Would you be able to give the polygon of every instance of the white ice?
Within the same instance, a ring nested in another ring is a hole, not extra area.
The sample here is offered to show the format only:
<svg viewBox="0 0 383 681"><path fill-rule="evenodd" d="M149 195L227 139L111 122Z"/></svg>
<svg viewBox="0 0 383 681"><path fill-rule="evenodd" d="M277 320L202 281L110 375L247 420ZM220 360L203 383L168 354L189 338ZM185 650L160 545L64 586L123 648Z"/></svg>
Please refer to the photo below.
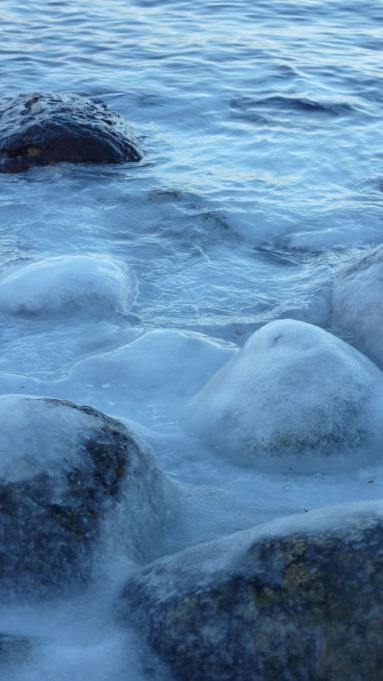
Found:
<svg viewBox="0 0 383 681"><path fill-rule="evenodd" d="M23 314L44 316L61 313L66 315L75 313L104 317L114 313L128 313L136 294L136 285L134 275L120 259L96 255L69 255L49 258L15 267L5 274L0 281L0 311L15 315Z"/></svg>
<svg viewBox="0 0 383 681"><path fill-rule="evenodd" d="M192 401L190 407L190 419L195 429L201 433L218 455L226 456L233 462L266 469L325 472L333 467L358 465L379 458L377 443L381 441L383 429L383 375L372 362L346 343L316 326L292 320L283 320L269 323L253 334L245 345L212 379Z"/></svg>
<svg viewBox="0 0 383 681"><path fill-rule="evenodd" d="M82 441L92 431L92 417L80 411L70 408L64 408L60 403L38 399L33 399L18 395L1 395L0 400L0 479L11 481L33 477L44 471L51 471L59 477L60 471L73 467L82 455L79 449Z"/></svg>
<svg viewBox="0 0 383 681"><path fill-rule="evenodd" d="M362 256L357 256L352 263L341 270L335 280L333 292L333 319L334 323L352 333L356 340L371 357L383 365L383 247L379 246L378 248L364 252Z"/></svg>

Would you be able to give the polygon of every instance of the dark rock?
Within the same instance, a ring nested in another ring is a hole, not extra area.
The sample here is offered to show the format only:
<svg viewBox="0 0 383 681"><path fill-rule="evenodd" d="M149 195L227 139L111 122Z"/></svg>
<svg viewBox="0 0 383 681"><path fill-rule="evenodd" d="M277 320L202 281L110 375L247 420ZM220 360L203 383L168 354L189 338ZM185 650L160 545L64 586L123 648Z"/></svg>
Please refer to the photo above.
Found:
<svg viewBox="0 0 383 681"><path fill-rule="evenodd" d="M170 667L177 679L192 681L380 681L383 677L383 652L381 643L383 635L383 501L344 505L289 517L232 535L219 541L197 546L156 562L145 568L129 581L122 595L121 615L123 619L136 622L143 630L152 647Z"/></svg>
<svg viewBox="0 0 383 681"><path fill-rule="evenodd" d="M142 157L135 134L121 116L112 111L103 103L76 95L57 95L29 94L5 99L0 102L0 172L14 172L23 171L31 167L65 162L74 163L120 163L128 161L139 161Z"/></svg>
<svg viewBox="0 0 383 681"><path fill-rule="evenodd" d="M132 559L153 557L153 532L158 539L165 526L170 502L168 483L157 467L150 451L135 435L119 422L89 407L81 407L73 403L43 398L26 398L19 396L1 396L0 401L0 594L2 599L22 595L42 596L88 580L92 572L95 547L102 537L105 522L115 513L124 516L118 540Z"/></svg>

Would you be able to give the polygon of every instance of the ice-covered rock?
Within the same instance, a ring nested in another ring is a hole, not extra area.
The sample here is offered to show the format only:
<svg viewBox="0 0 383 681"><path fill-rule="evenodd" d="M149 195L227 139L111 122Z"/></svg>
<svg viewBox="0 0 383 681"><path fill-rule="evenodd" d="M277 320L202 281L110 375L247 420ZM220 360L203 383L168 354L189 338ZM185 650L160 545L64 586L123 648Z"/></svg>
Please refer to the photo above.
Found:
<svg viewBox="0 0 383 681"><path fill-rule="evenodd" d="M190 419L193 424L218 452L241 464L282 468L286 467L299 471L315 469L324 472L332 466L354 465L365 460L366 456L379 456L383 419L383 375L376 366L352 347L316 326L292 320L283 320L269 323L253 334L245 345L211 380L193 400L190 406Z"/></svg>
<svg viewBox="0 0 383 681"><path fill-rule="evenodd" d="M127 313L136 295L136 285L134 276L123 263L116 259L94 255L68 255L48 258L16 267L0 279L0 310L15 315L20 314L37 315L66 313L64 315L79 313L100 316L109 315L114 312Z"/></svg>
<svg viewBox="0 0 383 681"><path fill-rule="evenodd" d="M2 395L0 399L0 596L4 598L20 595L38 596L52 593L55 589L64 590L73 583L82 583L90 578L96 556L95 550L107 526L113 530L114 518L119 548L131 559L153 558L156 554L154 547L165 529L172 504L171 486L157 467L149 448L121 423L90 408L52 399Z"/></svg>
<svg viewBox="0 0 383 681"><path fill-rule="evenodd" d="M134 619L152 647L170 667L176 679L184 681L360 681L383 679L381 644L383 629L381 613L383 606L383 501L341 505L285 518L234 534L217 541L197 546L149 565L129 580L120 600L120 614L123 621Z"/></svg>
<svg viewBox="0 0 383 681"><path fill-rule="evenodd" d="M79 163L120 163L126 161L139 161L142 157L136 136L121 116L109 109L105 104L77 95L69 95L33 93L14 97L3 98L0 103L0 172L15 172L22 171L34 166L49 165L62 162Z"/></svg>
<svg viewBox="0 0 383 681"><path fill-rule="evenodd" d="M353 333L357 339L371 356L383 365L383 245L357 258L351 265L341 270L336 279L333 292L333 319L335 323Z"/></svg>

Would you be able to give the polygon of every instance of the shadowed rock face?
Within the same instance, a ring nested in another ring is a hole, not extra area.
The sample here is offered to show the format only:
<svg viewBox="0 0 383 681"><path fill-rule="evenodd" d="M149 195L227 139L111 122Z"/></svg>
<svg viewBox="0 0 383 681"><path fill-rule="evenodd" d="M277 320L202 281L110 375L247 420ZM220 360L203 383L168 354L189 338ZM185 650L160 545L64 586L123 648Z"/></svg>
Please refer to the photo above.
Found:
<svg viewBox="0 0 383 681"><path fill-rule="evenodd" d="M121 116L108 109L107 105L76 95L54 95L32 94L5 99L0 102L0 172L19 172L35 166L41 166L63 162L76 163L120 163L128 161L139 161L142 157L134 132Z"/></svg>
<svg viewBox="0 0 383 681"><path fill-rule="evenodd" d="M84 583L91 577L97 543L102 539L103 520L110 517L114 519L116 509L123 513L123 526L118 545L126 547L130 558L140 558L145 555L146 543L153 541L152 531L159 536L165 524L167 489L163 476L157 467L149 449L122 424L89 407L81 407L69 402L44 398L26 398L18 396L4 396L0 401L0 429L0 600L9 600L15 596L40 597Z"/></svg>
<svg viewBox="0 0 383 681"><path fill-rule="evenodd" d="M222 540L193 547L177 555L160 560L145 568L129 581L122 597L122 616L127 618L133 614L154 650L168 663L176 679L191 681L380 681L383 677L383 653L381 644L383 633L383 502L365 502L324 509L284 519L235 534Z"/></svg>

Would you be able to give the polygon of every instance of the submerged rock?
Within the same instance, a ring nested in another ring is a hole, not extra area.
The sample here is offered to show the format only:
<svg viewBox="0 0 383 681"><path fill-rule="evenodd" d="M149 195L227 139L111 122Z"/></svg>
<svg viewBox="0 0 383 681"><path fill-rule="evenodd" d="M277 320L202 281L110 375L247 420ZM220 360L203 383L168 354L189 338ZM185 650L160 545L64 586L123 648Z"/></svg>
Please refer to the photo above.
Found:
<svg viewBox="0 0 383 681"><path fill-rule="evenodd" d="M105 522L117 533L118 544L131 559L154 558L153 546L165 528L171 502L170 488L147 447L121 423L93 409L53 399L12 396L1 396L0 402L0 598L24 595L36 597L65 589L76 583L84 583L90 578L94 564L94 550L101 539Z"/></svg>
<svg viewBox="0 0 383 681"><path fill-rule="evenodd" d="M221 540L197 546L147 566L128 582L120 602L121 620L131 622L132 618L145 634L152 647L170 667L177 680L190 681L378 681L383 678L381 641L383 634L383 501L338 506L289 517L229 536Z"/></svg>
<svg viewBox="0 0 383 681"><path fill-rule="evenodd" d="M41 94L29 94L3 99L0 103L0 172L16 172L25 170L31 167L65 162L76 163L119 163L127 161L139 161L142 157L135 134L122 117L109 109L105 104L77 95Z"/></svg>
<svg viewBox="0 0 383 681"><path fill-rule="evenodd" d="M221 369L192 401L189 413L192 424L219 453L226 456L236 463L269 468L289 468L304 472L314 470L324 472L331 467L356 465L378 456L383 428L383 375L373 363L349 345L316 326L293 320L271 322L254 333L242 349Z"/></svg>
<svg viewBox="0 0 383 681"><path fill-rule="evenodd" d="M341 270L335 281L333 293L333 319L336 324L353 333L369 354L383 365L383 247L379 246L356 260L350 265Z"/></svg>

